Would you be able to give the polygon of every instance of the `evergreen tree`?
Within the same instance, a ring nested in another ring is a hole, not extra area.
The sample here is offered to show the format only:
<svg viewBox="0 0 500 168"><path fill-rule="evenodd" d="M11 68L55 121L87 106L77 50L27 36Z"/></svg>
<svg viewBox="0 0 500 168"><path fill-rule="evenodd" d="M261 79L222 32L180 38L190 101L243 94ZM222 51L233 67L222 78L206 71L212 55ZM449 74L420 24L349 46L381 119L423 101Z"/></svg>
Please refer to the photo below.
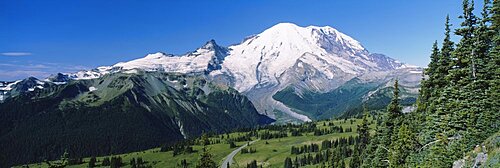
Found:
<svg viewBox="0 0 500 168"><path fill-rule="evenodd" d="M497 124L499 107L498 86L499 69L498 52L495 48L497 44L495 40L498 36L498 27L495 31L495 25L498 25L498 1L494 1L491 9L489 0L485 0L480 19L473 14L474 1L463 0L463 14L459 17L463 20L460 27L454 32L462 38L454 50L453 44L449 38L449 25L447 17L445 38L441 52L441 57L438 61L438 74L446 75L446 78L437 78L436 88L431 88L428 107L426 107L430 114L426 122L427 126L423 132L431 132L430 138L423 141L423 148L419 155L427 156L423 160L424 166L437 167L449 167L456 160L462 158L464 153L468 151L481 142L487 137L498 130ZM422 85L422 91L430 87ZM447 65L448 57L450 63ZM426 95L425 91L420 93Z"/></svg>
<svg viewBox="0 0 500 168"><path fill-rule="evenodd" d="M130 161L131 168L137 168L137 166L135 158L132 158Z"/></svg>
<svg viewBox="0 0 500 168"><path fill-rule="evenodd" d="M340 159L338 166L340 168L345 168L346 166L344 159L343 157L342 159Z"/></svg>
<svg viewBox="0 0 500 168"><path fill-rule="evenodd" d="M89 168L93 168L96 167L96 157L92 156L89 161L88 166Z"/></svg>
<svg viewBox="0 0 500 168"><path fill-rule="evenodd" d="M380 126L377 126L376 133L375 137L370 141L370 145L368 145L368 148L364 154L365 158L362 164L362 167L389 167L389 153L391 153L391 146L392 142L397 140L398 136L394 132L399 130L399 126L401 125L402 121L402 113L401 108L399 104L399 89L398 80L395 79L393 96L390 103L387 107L386 117L382 119Z"/></svg>
<svg viewBox="0 0 500 168"><path fill-rule="evenodd" d="M284 164L284 168L292 168L293 166L293 164L291 158L287 157L286 158Z"/></svg>
<svg viewBox="0 0 500 168"><path fill-rule="evenodd" d="M258 167L257 164L256 160L255 160L251 161L251 162L247 164L247 168L257 168Z"/></svg>
<svg viewBox="0 0 500 168"><path fill-rule="evenodd" d="M368 144L370 140L369 126L368 119L368 111L366 107L364 107L364 112L362 121L361 125L358 126L358 132L359 142L359 146L358 150L363 150Z"/></svg>
<svg viewBox="0 0 500 168"><path fill-rule="evenodd" d="M455 50L452 55L452 68L446 78L449 82L449 85L444 88L442 98L443 104L440 104L439 110L445 113L450 113L449 118L440 118L440 125L444 127L440 131L445 137L460 136L464 136L464 138L458 141L454 141L450 143L453 149L450 155L452 158L457 159L461 157L462 153L471 148L467 148L472 141L468 141L477 131L471 129L475 124L477 117L476 115L477 111L476 107L472 107L470 101L467 99L474 99L475 95L474 90L469 84L476 79L476 63L474 59L476 55L474 47L474 40L473 36L476 28L477 18L473 13L474 5L473 1L469 3L469 0L463 0L463 14L459 17L464 20L461 24L461 28L456 29L456 34L462 37Z"/></svg>
<svg viewBox="0 0 500 168"><path fill-rule="evenodd" d="M390 159L391 167L407 167L406 164L406 160L409 155L413 153L416 147L416 139L415 135L412 131L412 130L408 128L408 125L404 124L400 126L395 139L396 139L391 145Z"/></svg>
<svg viewBox="0 0 500 168"><path fill-rule="evenodd" d="M107 156L106 158L104 158L101 164L101 166L110 166L110 160Z"/></svg>
<svg viewBox="0 0 500 168"><path fill-rule="evenodd" d="M386 148L389 145L393 140L394 131L398 129L397 127L400 125L401 121L400 116L401 118L402 113L401 108L399 102L399 91L398 80L395 80L394 87L393 96L390 103L387 108L387 117L384 124L385 128L385 135L382 136L385 136L384 140L388 140L384 142Z"/></svg>
<svg viewBox="0 0 500 168"><path fill-rule="evenodd" d="M425 69L425 74L429 76L429 78L427 81L429 86L426 87L433 88L434 88L436 84L436 79L443 74L436 73L439 67L440 57L441 57L437 42L436 40L433 44L431 58L430 56L431 60L429 64L428 63L428 68ZM427 95L427 97L430 97L430 95Z"/></svg>
<svg viewBox="0 0 500 168"><path fill-rule="evenodd" d="M442 70L439 63L442 56L439 50L438 45L436 40L432 47L431 60L428 66L424 71L423 75L424 75L421 81L421 86L417 104L417 113L415 118L419 124L417 124L415 129L428 128L425 130L436 130L429 127L436 126L433 124L426 125L427 116L433 115L435 110L431 109L435 106L431 106L431 103L433 103L433 96L437 94L437 87L439 80L438 78L442 78L440 72L438 72ZM422 132L423 136L421 138L425 141L432 138L428 138L434 133L432 132Z"/></svg>
<svg viewBox="0 0 500 168"><path fill-rule="evenodd" d="M500 1L494 0L491 10L491 28L493 36L491 44L491 49L489 55L490 60L487 65L487 71L492 74L488 75L492 77L489 80L490 89L491 89L488 93L489 100L491 103L491 107L493 108L486 118L490 119L490 130L498 130L499 128L498 122L495 121L500 117L499 110L500 112Z"/></svg>
<svg viewBox="0 0 500 168"><path fill-rule="evenodd" d="M454 160L450 157L449 156L449 151L450 153L448 146L449 140L448 142L447 137L442 135L443 134L438 134L436 137L436 143L432 144L430 148L431 152L430 153L426 159L423 166L421 167L449 167L453 164Z"/></svg>
<svg viewBox="0 0 500 168"><path fill-rule="evenodd" d="M196 164L196 168L216 168L217 166L215 162L213 161L212 157L213 157L211 153L208 150L206 146L204 146L203 149L203 151L201 155L197 165Z"/></svg>
<svg viewBox="0 0 500 168"><path fill-rule="evenodd" d="M354 151L350 161L349 163L349 167L352 168L356 168L361 166L361 160L360 156L361 150L360 152L358 147L358 151ZM357 144L356 146L358 146Z"/></svg>
<svg viewBox="0 0 500 168"><path fill-rule="evenodd" d="M445 37L442 44L443 45L440 52L440 56L437 63L437 67L435 71L435 76L433 76L435 81L435 86L434 88L438 89L437 91L441 91L443 87L447 85L447 80L446 82L445 76L448 75L448 72L451 68L451 62L452 54L454 50L454 43L451 39L450 34L451 29L450 28L451 24L449 22L449 17L447 14L445 22Z"/></svg>

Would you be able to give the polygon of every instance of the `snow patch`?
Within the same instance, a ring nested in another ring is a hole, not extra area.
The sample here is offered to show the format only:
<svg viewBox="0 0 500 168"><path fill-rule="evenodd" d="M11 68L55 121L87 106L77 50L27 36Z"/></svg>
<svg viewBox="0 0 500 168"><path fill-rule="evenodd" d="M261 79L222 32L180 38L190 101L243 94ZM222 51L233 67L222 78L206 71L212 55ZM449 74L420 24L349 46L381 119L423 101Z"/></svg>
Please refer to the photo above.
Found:
<svg viewBox="0 0 500 168"><path fill-rule="evenodd" d="M18 80L14 82L8 84L3 87L0 87L0 90L7 91L8 91L12 90L14 86L18 83L22 81L23 80Z"/></svg>
<svg viewBox="0 0 500 168"><path fill-rule="evenodd" d="M59 85L63 85L67 83L68 82L53 82L54 84Z"/></svg>
<svg viewBox="0 0 500 168"><path fill-rule="evenodd" d="M89 90L90 92L98 90L96 87L92 86L88 88L90 89Z"/></svg>

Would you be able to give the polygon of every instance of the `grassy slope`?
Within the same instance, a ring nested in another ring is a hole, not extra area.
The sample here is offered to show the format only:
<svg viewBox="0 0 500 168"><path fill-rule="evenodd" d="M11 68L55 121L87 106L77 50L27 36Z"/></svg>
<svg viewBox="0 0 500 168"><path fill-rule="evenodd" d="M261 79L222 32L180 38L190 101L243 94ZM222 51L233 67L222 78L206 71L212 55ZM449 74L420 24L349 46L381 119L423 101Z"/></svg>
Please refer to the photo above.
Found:
<svg viewBox="0 0 500 168"><path fill-rule="evenodd" d="M294 157L298 155L290 155L291 146L300 146L306 144L316 143L321 145L321 141L326 140L331 140L342 137L346 137L358 135L355 131L357 125L361 123L361 120L358 119L351 125L348 119L346 123L342 120L328 121L323 121L317 122L317 128L323 128L323 122L332 122L337 126L341 125L344 129L350 127L353 129L353 132L343 133L338 133L330 134L319 136L314 136L313 133L309 133L303 136L295 137L290 136L285 138L267 140L269 144L265 144L266 140L259 141L250 146L258 151L256 153L248 154L237 154L234 159L235 163L231 167L245 167L247 163L251 162L252 160L256 160L258 163L258 165L263 165L263 167L283 167L284 161L286 157L296 158ZM309 165L309 167L315 167L319 165ZM372 131L375 125L371 125Z"/></svg>
<svg viewBox="0 0 500 168"><path fill-rule="evenodd" d="M287 156L294 158L296 156L290 154L291 146L298 146L303 144L318 143L320 144L322 140L330 140L342 137L355 136L356 125L360 124L361 120L357 118L352 125L348 119L345 123L344 120L326 121L320 121L316 123L318 128L324 128L323 123L328 122L333 122L336 126L341 125L344 129L349 127L353 128L353 132L345 133L337 133L320 136L313 136L311 132L303 136L293 137L289 136L289 137L279 139L261 140L251 145L250 147L255 148L258 152L250 154L244 154L238 153L234 158L234 164L230 167L245 167L247 163L253 160L257 160L258 164L264 167L282 167L284 161ZM166 152L159 152L159 148L119 155L115 156L121 156L126 165L123 167L130 167L129 163L130 159L140 157L154 167L170 168L179 167L177 165L181 160L186 159L190 165L189 167L194 167L201 152L202 146L193 146L194 150L199 151L191 154L183 154L173 157L172 151ZM217 144L209 145L210 150L215 160L219 165L227 155L236 148L229 148L229 146L223 139L221 144ZM85 164L67 166L71 168L82 168L87 167L89 158L84 159ZM45 163L39 163L37 164L30 164L29 167L39 167L44 168L49 166ZM239 132L229 134L231 137L246 134ZM100 161L105 157L97 157L98 162L97 165L100 165ZM241 145L247 142L237 142L236 145ZM313 168L318 165L312 165ZM375 125L371 125L372 129ZM215 140L218 138L213 138L211 139ZM265 144L266 140L269 144Z"/></svg>

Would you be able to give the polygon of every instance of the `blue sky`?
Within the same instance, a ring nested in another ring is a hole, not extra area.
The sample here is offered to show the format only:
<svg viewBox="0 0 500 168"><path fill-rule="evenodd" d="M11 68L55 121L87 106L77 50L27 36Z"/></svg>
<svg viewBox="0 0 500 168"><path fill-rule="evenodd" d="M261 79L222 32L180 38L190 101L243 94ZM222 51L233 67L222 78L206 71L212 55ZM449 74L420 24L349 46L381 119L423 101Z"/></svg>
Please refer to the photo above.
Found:
<svg viewBox="0 0 500 168"><path fill-rule="evenodd" d="M301 0L293 1L275 0L231 1L227 0L207 1L183 1L95 0L76 1L58 0L0 0L0 80L13 80L30 76L43 77L58 72L70 72L102 65L108 65L141 57L149 53L160 51L168 53L181 54L195 49L211 39L215 39L218 43L225 46L238 43L245 37L262 31L280 22L291 22L302 26L315 25L322 26L329 25L358 40L371 52L382 53L407 63L424 66L428 63L431 45L434 40L442 41L444 18L449 13L455 26L459 23L458 16L461 12L461 0L427 0L409 1L393 0L387 1L375 0L353 1L311 1Z"/></svg>

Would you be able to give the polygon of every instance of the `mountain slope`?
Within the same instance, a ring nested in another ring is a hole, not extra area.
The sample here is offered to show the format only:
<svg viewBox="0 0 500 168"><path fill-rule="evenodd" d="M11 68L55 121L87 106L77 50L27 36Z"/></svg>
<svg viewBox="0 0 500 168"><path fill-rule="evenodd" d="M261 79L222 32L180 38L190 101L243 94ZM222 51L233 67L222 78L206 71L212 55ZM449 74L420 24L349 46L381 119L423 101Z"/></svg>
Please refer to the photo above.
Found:
<svg viewBox="0 0 500 168"><path fill-rule="evenodd" d="M379 89L386 83L396 78L408 78L416 83L409 84L410 95L416 97L417 90L412 89L417 86L421 76L421 68L403 63L381 54L371 53L357 41L350 37L329 26L321 27L315 26L301 27L291 23L281 23L247 39L241 43L229 47L230 52L222 65L222 69L211 74L214 79L222 81L247 95L261 113L274 117L276 112L283 113L303 121L308 121L312 118L317 119L329 118L333 114L326 111L338 110L334 115L344 112L338 109L346 109L331 103L322 108L320 112L313 108L299 109L290 104L273 98L275 94L284 89L293 90L299 95L306 93L328 94L355 78L363 78L363 83L378 83L374 87L366 88L360 84L358 88L351 86L353 90L364 90L371 91ZM345 102L366 101L363 97L369 96L367 92L363 95L351 95L347 94L344 96ZM316 102L311 97L300 100L304 102ZM361 103L343 104L343 105L355 107ZM316 116L314 113L324 113L329 115Z"/></svg>
<svg viewBox="0 0 500 168"><path fill-rule="evenodd" d="M121 62L111 66L103 66L90 70L66 74L69 78L78 80L83 79L94 79L110 73L123 72L134 73L136 69L151 71L173 72L187 74L191 73L198 74L202 73L207 74L215 70L221 69L221 65L228 53L228 49L220 46L216 44L215 40L210 40L201 47L194 51L183 55L175 55L162 53L160 52L146 55L145 57L125 62Z"/></svg>
<svg viewBox="0 0 500 168"><path fill-rule="evenodd" d="M403 64L382 55L371 55L359 42L329 26L321 27L313 26L301 27L291 23L280 23L266 30L259 34L247 39L238 45L230 46L230 54L223 63L223 68L235 78L235 88L243 92L247 91L257 85L271 85L279 83L279 79L287 70L291 68L299 61L310 65L321 72L329 79L335 78L338 71L345 73L356 75L367 71L392 70L401 67Z"/></svg>
<svg viewBox="0 0 500 168"><path fill-rule="evenodd" d="M57 158L65 149L83 156L120 153L141 150L175 142L179 140L198 136L204 132L226 132L238 128L254 127L258 125L270 123L274 120L259 114L248 99L229 87L218 85L208 82L202 76L190 76L179 74L138 71L132 74L122 73L109 74L100 78L88 80L74 80L62 85L54 85L49 88L24 92L14 97L10 97L0 104L0 147L3 151L0 158L5 159L2 163L8 165Z"/></svg>
<svg viewBox="0 0 500 168"><path fill-rule="evenodd" d="M105 66L90 70L67 74L56 79L78 80L99 78L107 74L120 73L134 73L138 70L168 72L187 74L204 74L209 81L235 88L239 92L247 96L259 113L275 118L282 117L306 121L328 118L333 116L322 115L320 119L313 114L319 112L306 109L297 109L291 104L273 98L276 93L288 88L300 95L304 93L327 94L336 90L356 78L361 79L361 84L354 86L347 86L354 89L369 91L363 95L344 95L345 102L367 102L370 96L380 95L374 93L388 87L387 83L396 79L411 81L401 87L408 90L408 96L415 98L418 91L419 81L422 77L422 68L402 63L383 54L371 53L356 40L329 26L320 27L314 26L301 27L291 23L280 23L254 36L250 36L241 43L227 47L218 46L213 39L194 51L183 55L175 55L160 53L150 54L142 58L125 62L121 62L111 66ZM320 109L328 111L336 109L343 109L331 103ZM347 111L338 111L333 114L324 111L320 113L337 116ZM375 83L374 87L366 88L362 83ZM355 107L360 103L346 104L344 105ZM10 96L6 91L3 95ZM355 114L352 110L349 114ZM303 100L306 102L314 100ZM378 107L386 106L382 104Z"/></svg>

